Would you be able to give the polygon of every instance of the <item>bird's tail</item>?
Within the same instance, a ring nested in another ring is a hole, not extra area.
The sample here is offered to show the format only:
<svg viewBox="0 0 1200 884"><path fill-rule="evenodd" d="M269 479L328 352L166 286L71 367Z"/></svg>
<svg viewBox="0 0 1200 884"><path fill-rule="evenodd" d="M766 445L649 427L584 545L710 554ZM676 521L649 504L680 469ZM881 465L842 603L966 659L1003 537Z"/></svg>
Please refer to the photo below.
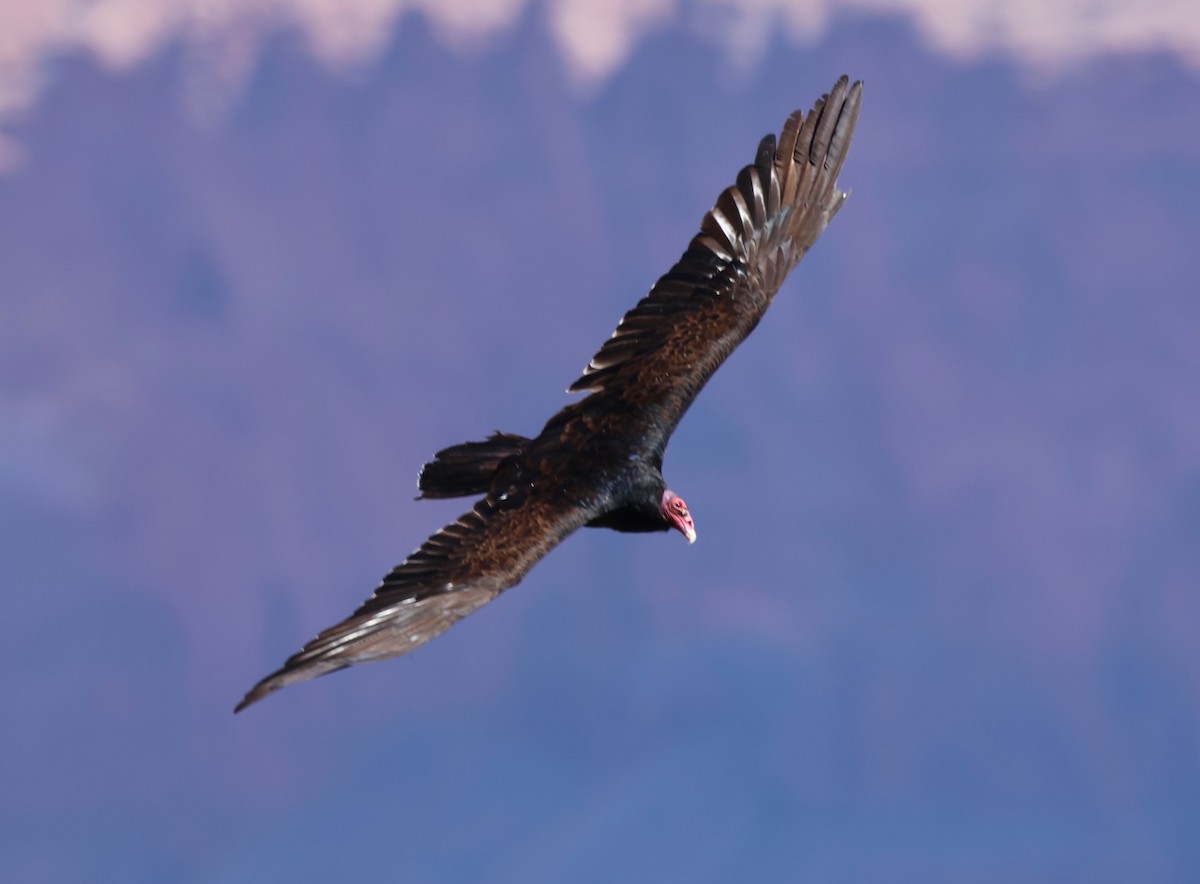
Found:
<svg viewBox="0 0 1200 884"><path fill-rule="evenodd" d="M501 463L507 458L520 453L531 440L518 435L496 432L483 441L459 444L439 451L433 460L424 465L418 479L421 498L446 498L484 494L489 490L491 481Z"/></svg>

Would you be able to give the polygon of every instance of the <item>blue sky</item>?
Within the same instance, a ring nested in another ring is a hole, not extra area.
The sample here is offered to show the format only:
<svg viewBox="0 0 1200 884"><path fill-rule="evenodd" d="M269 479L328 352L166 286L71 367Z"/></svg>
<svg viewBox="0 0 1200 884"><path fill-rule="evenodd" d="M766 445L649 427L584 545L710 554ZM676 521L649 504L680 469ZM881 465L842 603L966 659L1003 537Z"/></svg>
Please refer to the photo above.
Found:
<svg viewBox="0 0 1200 884"><path fill-rule="evenodd" d="M302 26L226 23L219 39L145 17L151 5L25 43L28 84L0 121L11 158L0 186L0 613L11 634L3 649L0 874L4 881L245 881L350 876L426 881L789 880L1193 880L1200 868L1197 691L1200 674L1200 315L1193 193L1200 182L1200 82L1184 39L1096 44L1089 31L1040 61L1017 40L955 45L932 36L920 12L882 15L862 8L724 43L711 4L687 12L630 4L636 27L583 17L598 44L632 32L600 72L573 55L563 6L516 10L484 40L385 5L370 39L347 37L319 16ZM676 258L714 198L792 108L809 105L842 71L868 81L862 124L842 180L853 196L755 332L701 395L671 443L665 474L695 511L700 541L581 531L510 592L413 656L298 685L235 718L231 705L313 633L346 615L408 551L463 506L414 500L416 470L436 449L497 430L535 432L621 315Z"/></svg>

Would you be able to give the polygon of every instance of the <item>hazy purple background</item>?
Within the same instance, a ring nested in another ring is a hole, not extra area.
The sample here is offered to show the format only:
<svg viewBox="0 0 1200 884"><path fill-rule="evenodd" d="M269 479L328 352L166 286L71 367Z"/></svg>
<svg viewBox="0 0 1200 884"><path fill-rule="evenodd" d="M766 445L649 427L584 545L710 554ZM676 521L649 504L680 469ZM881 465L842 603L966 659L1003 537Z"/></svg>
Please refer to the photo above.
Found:
<svg viewBox="0 0 1200 884"><path fill-rule="evenodd" d="M78 55L58 58L48 89L11 129L27 160L0 181L0 659L0 879L6 882L527 881L1197 881L1200 867L1200 75L1166 54L1104 58L1039 81L1002 57L954 62L930 50L898 19L855 18L803 49L776 41L750 70L734 74L693 31L665 27L590 95L577 92L534 13L479 52L450 52L420 18L407 17L382 57L348 76L330 73L286 33L269 40L241 97L213 124L192 123L178 99L187 59L177 46L120 75ZM347 614L414 545L466 506L413 502L416 470L438 448L495 430L536 431L621 314L677 256L718 192L794 106L806 106L843 71L868 81L862 123L842 180L854 195L762 324L698 400L674 439L665 472L696 512L700 542L586 532L572 538L515 590L410 658L337 674L287 691L235 718L232 704L314 632Z"/></svg>

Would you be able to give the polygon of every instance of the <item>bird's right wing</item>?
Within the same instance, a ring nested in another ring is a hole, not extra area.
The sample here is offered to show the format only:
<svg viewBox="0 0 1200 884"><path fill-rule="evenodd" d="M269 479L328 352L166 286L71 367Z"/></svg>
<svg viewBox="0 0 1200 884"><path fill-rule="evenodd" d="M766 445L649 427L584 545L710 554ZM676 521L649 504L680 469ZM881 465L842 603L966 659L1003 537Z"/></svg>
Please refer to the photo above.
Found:
<svg viewBox="0 0 1200 884"><path fill-rule="evenodd" d="M431 537L385 578L375 592L347 619L319 633L277 671L261 680L234 709L239 711L283 687L358 663L396 657L424 644L522 579L531 567L571 533L595 516L596 512L563 496L531 493L519 502L485 496L473 509Z"/></svg>

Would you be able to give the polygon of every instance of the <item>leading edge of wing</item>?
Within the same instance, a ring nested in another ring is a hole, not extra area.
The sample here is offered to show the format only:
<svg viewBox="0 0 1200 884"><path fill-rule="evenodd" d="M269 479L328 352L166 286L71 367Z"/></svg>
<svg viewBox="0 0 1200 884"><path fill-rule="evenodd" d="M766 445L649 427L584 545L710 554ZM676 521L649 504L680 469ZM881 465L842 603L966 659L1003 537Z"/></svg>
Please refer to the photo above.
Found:
<svg viewBox="0 0 1200 884"><path fill-rule="evenodd" d="M814 242L847 196L837 189L837 180L852 140L861 105L862 83L843 76L807 115L796 110L786 122L777 143L773 135L762 139L754 163L741 169L735 184L722 193L679 261L625 317L568 391L575 392L620 390L625 396L636 383L641 389L635 398L645 401L662 399L656 385L685 391L683 406L758 322L788 272Z"/></svg>

